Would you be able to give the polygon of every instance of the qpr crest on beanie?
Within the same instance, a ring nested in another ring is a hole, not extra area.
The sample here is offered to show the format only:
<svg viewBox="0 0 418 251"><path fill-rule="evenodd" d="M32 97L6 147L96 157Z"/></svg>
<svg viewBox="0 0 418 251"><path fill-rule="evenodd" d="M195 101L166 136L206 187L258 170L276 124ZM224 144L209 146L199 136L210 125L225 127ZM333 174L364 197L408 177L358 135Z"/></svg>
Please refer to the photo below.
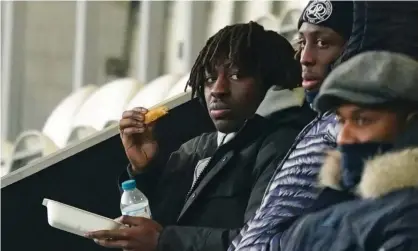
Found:
<svg viewBox="0 0 418 251"><path fill-rule="evenodd" d="M329 19L332 13L333 9L331 2L327 0L323 1L319 0L316 0L309 3L304 11L303 16L303 20L313 24L318 24L323 22Z"/></svg>
<svg viewBox="0 0 418 251"><path fill-rule="evenodd" d="M311 0L307 5L303 11L299 19L298 24L298 30L304 22L316 25L327 27L332 29L339 34L347 41L351 34L353 19L353 1L341 1L319 0Z"/></svg>

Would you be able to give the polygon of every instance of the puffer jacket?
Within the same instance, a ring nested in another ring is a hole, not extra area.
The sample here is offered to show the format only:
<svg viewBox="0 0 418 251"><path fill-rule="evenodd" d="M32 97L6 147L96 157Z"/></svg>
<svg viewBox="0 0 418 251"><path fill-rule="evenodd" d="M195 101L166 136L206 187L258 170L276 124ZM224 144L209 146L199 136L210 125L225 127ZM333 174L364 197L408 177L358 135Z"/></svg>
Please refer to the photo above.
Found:
<svg viewBox="0 0 418 251"><path fill-rule="evenodd" d="M278 233L286 229L290 221L303 213L304 209L309 208L315 200L320 192L316 185L317 181L317 176L322 165L327 151L336 147L336 138L338 130L335 115L327 113L318 117L308 125L304 129L299 135L285 158L281 161L276 163L278 166L267 188L261 205L256 214L244 227L239 234L234 240L229 250L267 250L271 238Z"/></svg>
<svg viewBox="0 0 418 251"><path fill-rule="evenodd" d="M325 188L321 194L322 199L318 199L317 203L326 204L333 200L345 198L346 202L336 204L318 212L305 215L297 220L279 239L272 241L271 250L292 251L407 251L418 251L418 147L413 147L377 156L366 162L360 182L353 191L344 191L340 186L341 180L340 153L330 154L320 173L320 183ZM353 195L351 199L346 195L344 193Z"/></svg>

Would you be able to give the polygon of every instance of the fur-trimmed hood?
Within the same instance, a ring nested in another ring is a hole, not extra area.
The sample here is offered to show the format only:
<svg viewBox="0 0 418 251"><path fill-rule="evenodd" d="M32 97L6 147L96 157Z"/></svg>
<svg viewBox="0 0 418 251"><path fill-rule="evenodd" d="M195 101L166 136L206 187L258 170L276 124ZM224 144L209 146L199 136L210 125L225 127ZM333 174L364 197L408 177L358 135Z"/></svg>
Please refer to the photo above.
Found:
<svg viewBox="0 0 418 251"><path fill-rule="evenodd" d="M360 181L356 188L356 193L363 198L375 198L383 196L389 193L403 188L414 187L418 187L418 148L410 148L401 151L385 153L366 161L362 176ZM319 176L319 182L322 187L329 187L334 189L341 190L340 184L341 176L341 169L340 165L341 159L341 154L337 151L330 152L321 169Z"/></svg>

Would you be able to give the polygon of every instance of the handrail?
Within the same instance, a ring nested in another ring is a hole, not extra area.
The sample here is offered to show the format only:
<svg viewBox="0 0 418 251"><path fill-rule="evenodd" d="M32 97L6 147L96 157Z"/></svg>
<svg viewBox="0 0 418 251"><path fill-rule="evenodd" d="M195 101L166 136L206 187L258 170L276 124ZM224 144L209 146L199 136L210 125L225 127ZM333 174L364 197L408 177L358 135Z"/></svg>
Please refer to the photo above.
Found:
<svg viewBox="0 0 418 251"><path fill-rule="evenodd" d="M114 125L101 131L94 134L82 140L76 144L72 144L51 154L39 159L32 162L6 175L1 178L1 188L6 187L40 171L43 170L52 165L76 154L119 134L118 126ZM190 94L187 92L185 92L163 101L156 105L150 109L161 106L167 106L170 110L190 100Z"/></svg>

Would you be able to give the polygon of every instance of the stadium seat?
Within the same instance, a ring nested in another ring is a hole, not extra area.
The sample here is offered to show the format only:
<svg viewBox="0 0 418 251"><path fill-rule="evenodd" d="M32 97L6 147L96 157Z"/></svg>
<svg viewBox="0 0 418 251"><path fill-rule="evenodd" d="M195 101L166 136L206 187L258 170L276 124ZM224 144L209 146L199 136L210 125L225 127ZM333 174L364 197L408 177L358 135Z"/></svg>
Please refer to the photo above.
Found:
<svg viewBox="0 0 418 251"><path fill-rule="evenodd" d="M11 150L11 158L8 164L7 172L14 170L36 159L47 155L61 148L65 147L68 138L70 134L72 121L74 117L84 102L97 88L95 85L88 85L71 94L58 104L48 118L43 128L42 132L35 130L29 130L22 133L16 138Z"/></svg>
<svg viewBox="0 0 418 251"><path fill-rule="evenodd" d="M111 121L119 120L121 114L130 100L140 89L142 85L134 79L130 78L125 78L121 79L118 79L104 85L89 97L82 106L76 115L73 121L72 128L67 144L77 141L103 129L111 123Z"/></svg>
<svg viewBox="0 0 418 251"><path fill-rule="evenodd" d="M272 14L268 13L254 19L254 21L255 21L261 25L267 30L271 30L277 32L279 32L279 21L277 17Z"/></svg>
<svg viewBox="0 0 418 251"><path fill-rule="evenodd" d="M129 103L126 107L127 110L137 107L141 106L142 107L149 108L161 102L166 98L168 93L173 86L178 82L182 75L178 74L168 74L159 77L153 80L142 88ZM119 113L118 121L122 113Z"/></svg>
<svg viewBox="0 0 418 251"><path fill-rule="evenodd" d="M255 21L261 17L266 15L267 13L271 13L272 7L272 1L268 1L267 0L263 1L247 1L243 2L243 22Z"/></svg>
<svg viewBox="0 0 418 251"><path fill-rule="evenodd" d="M8 173L12 172L25 165L35 160L48 155L58 150L58 146L47 136L41 132L34 130L25 131L18 136L12 148L11 159L6 171Z"/></svg>
<svg viewBox="0 0 418 251"><path fill-rule="evenodd" d="M2 139L1 144L1 157L0 170L1 176L8 174L9 169L8 167L10 164L12 152L13 144L8 141L3 141Z"/></svg>
<svg viewBox="0 0 418 251"><path fill-rule="evenodd" d="M295 37L297 34L297 27L296 25L300 16L302 11L298 8L290 8L290 9L286 11L282 18L279 22L279 33L285 37L290 41L293 41Z"/></svg>
<svg viewBox="0 0 418 251"><path fill-rule="evenodd" d="M184 76L179 80L175 83L169 91L165 99L168 99L178 95L178 94L183 93L185 92L185 88L190 75L191 74L188 74ZM189 87L186 89L189 91L192 89Z"/></svg>
<svg viewBox="0 0 418 251"><path fill-rule="evenodd" d="M72 94L66 98L56 107L47 120L43 128L42 132L52 140L59 148L63 148L66 144L71 131L72 120L83 104L87 99L93 93L97 90L97 86L93 85L87 85Z"/></svg>

